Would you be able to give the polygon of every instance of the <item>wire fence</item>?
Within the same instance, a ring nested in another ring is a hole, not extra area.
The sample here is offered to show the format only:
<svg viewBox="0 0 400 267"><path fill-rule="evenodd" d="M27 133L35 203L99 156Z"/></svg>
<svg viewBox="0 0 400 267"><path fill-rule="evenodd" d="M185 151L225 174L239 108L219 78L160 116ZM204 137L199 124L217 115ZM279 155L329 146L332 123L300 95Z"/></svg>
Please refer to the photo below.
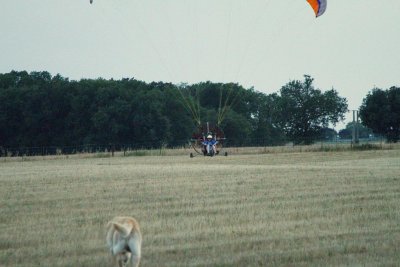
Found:
<svg viewBox="0 0 400 267"><path fill-rule="evenodd" d="M128 155L136 151L151 150L176 149L189 148L193 145L190 140L175 140L172 142L167 142L163 140L148 140L146 141L139 141L128 144L92 144L65 146L48 146L26 147L4 147L0 146L0 157L24 157L35 156L58 155L88 154L101 153L109 153L112 157L116 152ZM317 147L321 150L339 149L340 148L347 149L373 148L382 148L386 141L383 137L362 138L356 142L350 139L343 139L335 138L320 140L315 140L305 139L293 141L285 141L283 138L274 140L266 139L226 139L222 145L226 149L240 148L245 147L265 148L284 147L286 151L297 150L301 147Z"/></svg>

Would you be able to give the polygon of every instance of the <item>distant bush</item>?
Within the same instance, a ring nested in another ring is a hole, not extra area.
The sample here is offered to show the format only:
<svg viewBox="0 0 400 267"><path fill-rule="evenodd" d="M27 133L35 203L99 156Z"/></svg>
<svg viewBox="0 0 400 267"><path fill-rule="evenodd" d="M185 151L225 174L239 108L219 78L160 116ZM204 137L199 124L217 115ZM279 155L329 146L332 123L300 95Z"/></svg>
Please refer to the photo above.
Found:
<svg viewBox="0 0 400 267"><path fill-rule="evenodd" d="M381 145L377 144L363 144L359 145L355 145L351 148L354 150L362 151L365 150L380 150L382 149Z"/></svg>
<svg viewBox="0 0 400 267"><path fill-rule="evenodd" d="M141 150L134 150L136 151L132 151L125 153L125 156L146 156L151 155L147 152L149 151Z"/></svg>

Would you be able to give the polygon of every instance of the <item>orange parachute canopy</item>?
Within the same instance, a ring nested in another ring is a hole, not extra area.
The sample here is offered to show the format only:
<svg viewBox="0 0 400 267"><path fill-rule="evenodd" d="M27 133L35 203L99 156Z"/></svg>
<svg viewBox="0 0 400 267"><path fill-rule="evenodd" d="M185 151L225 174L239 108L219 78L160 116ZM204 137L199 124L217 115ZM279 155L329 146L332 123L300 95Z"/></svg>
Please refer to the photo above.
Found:
<svg viewBox="0 0 400 267"><path fill-rule="evenodd" d="M327 0L307 0L307 1L313 9L315 13L316 17L318 17L322 15L325 11L327 6Z"/></svg>

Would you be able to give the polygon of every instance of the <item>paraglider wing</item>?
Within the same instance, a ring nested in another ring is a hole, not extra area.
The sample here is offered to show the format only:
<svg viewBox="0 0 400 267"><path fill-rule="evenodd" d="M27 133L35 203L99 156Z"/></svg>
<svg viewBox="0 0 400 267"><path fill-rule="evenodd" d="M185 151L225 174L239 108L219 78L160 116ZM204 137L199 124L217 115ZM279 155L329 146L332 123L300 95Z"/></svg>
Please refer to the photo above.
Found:
<svg viewBox="0 0 400 267"><path fill-rule="evenodd" d="M327 0L307 0L307 1L313 9L315 13L316 17L318 17L322 15L325 11L327 6Z"/></svg>

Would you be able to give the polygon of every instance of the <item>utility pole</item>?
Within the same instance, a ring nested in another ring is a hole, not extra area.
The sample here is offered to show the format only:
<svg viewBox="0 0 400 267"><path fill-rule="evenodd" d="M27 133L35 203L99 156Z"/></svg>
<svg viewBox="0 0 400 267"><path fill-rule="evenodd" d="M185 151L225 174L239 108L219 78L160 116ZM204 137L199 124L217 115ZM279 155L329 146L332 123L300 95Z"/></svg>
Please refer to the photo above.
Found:
<svg viewBox="0 0 400 267"><path fill-rule="evenodd" d="M359 112L357 109L356 114L356 143L359 144L359 130L360 132L359 125L360 125L359 120Z"/></svg>
<svg viewBox="0 0 400 267"><path fill-rule="evenodd" d="M359 115L358 110L352 110L353 114L353 123L352 140L352 144L358 144L359 142L359 126L358 128L359 122Z"/></svg>

